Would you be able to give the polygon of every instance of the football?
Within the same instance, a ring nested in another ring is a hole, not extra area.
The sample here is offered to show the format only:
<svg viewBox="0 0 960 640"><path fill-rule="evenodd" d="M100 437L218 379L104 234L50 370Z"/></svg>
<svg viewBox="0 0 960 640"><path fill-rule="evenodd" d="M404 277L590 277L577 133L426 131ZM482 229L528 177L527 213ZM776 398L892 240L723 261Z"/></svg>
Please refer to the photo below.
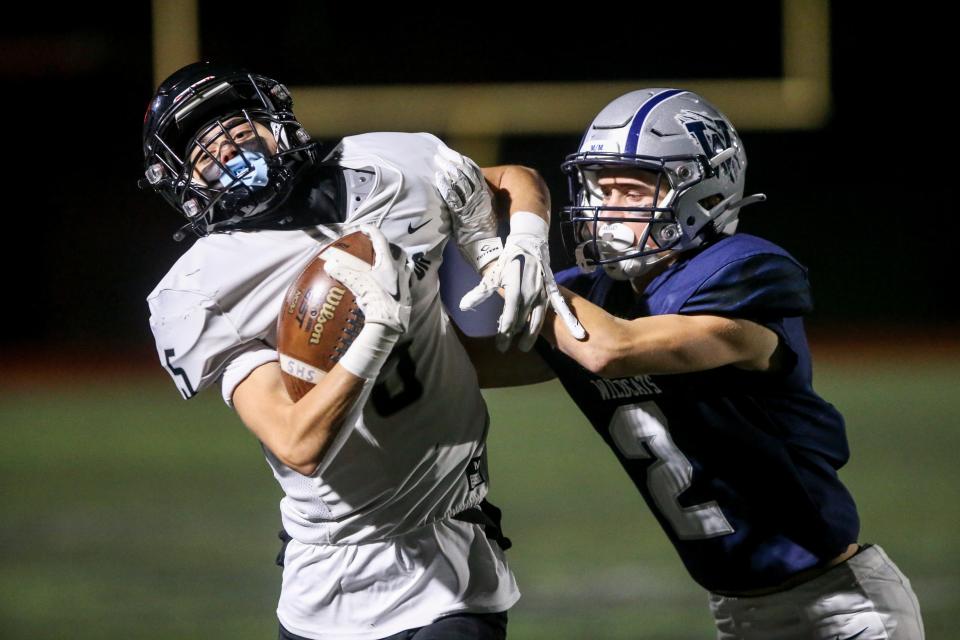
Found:
<svg viewBox="0 0 960 640"><path fill-rule="evenodd" d="M323 254L331 246L359 258L370 264L374 263L374 248L368 237L361 232L354 232L339 239L324 248L305 268L287 291L278 319L277 345L283 381L290 398L297 401L311 389L325 373L330 371L352 342L363 326L365 320L352 292L325 272Z"/></svg>

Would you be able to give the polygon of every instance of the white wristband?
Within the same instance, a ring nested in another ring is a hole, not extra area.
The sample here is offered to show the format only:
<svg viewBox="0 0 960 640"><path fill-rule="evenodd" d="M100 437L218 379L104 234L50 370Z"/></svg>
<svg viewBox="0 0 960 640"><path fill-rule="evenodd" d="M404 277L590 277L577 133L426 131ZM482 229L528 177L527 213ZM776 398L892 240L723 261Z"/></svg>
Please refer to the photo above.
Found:
<svg viewBox="0 0 960 640"><path fill-rule="evenodd" d="M540 215L526 211L518 211L510 215L510 233L534 235L546 239L549 232L549 224Z"/></svg>
<svg viewBox="0 0 960 640"><path fill-rule="evenodd" d="M496 260L502 252L503 244L500 238L495 236L490 238L483 239L471 242L465 246L461 247L462 252L466 260L479 272L488 264Z"/></svg>
<svg viewBox="0 0 960 640"><path fill-rule="evenodd" d="M366 323L344 355L339 359L338 363L349 372L361 378L372 380L376 378L399 338L400 334L383 325Z"/></svg>

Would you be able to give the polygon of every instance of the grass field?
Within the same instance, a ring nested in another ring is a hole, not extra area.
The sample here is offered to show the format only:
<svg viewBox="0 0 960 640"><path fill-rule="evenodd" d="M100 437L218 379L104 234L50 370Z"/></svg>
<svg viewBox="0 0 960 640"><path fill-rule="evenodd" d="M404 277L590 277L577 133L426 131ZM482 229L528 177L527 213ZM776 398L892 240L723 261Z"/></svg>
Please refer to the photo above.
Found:
<svg viewBox="0 0 960 640"><path fill-rule="evenodd" d="M274 609L280 570L274 566L279 492L256 443L213 392L184 404L158 367L155 376L0 391L0 506L0 636L12 638L275 638ZM675 553L612 456L555 383L487 394L494 425L490 445L493 500L505 510L505 529L516 545L508 552L524 596L511 613L510 634L512 638L614 638L681 639L714 637L703 592L687 577ZM853 457L841 474L859 503L863 526L862 540L880 543L914 582L930 638L955 638L953 614L960 610L960 464L960 393L960 362L943 356L929 361L829 359L817 368L816 387L846 414Z"/></svg>

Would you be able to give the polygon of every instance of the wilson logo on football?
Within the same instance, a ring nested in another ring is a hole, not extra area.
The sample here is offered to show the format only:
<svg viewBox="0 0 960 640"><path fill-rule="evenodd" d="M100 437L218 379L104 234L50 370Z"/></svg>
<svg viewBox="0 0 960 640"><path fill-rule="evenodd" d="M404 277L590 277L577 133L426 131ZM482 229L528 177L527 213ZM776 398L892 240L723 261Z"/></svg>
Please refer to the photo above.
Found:
<svg viewBox="0 0 960 640"><path fill-rule="evenodd" d="M323 304L317 311L317 317L311 335L309 342L314 345L319 344L326 322L334 317L337 308L342 300L345 293L345 289L338 287L332 287L328 293Z"/></svg>
<svg viewBox="0 0 960 640"><path fill-rule="evenodd" d="M288 306L287 311L288 314L293 314L297 309L297 305L302 295L302 291L298 289L294 294Z"/></svg>

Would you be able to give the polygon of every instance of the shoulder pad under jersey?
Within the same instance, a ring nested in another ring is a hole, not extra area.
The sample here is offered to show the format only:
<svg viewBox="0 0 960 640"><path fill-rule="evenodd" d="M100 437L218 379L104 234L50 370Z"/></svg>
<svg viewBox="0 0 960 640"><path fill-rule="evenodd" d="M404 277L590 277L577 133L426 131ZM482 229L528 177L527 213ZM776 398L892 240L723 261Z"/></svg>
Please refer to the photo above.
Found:
<svg viewBox="0 0 960 640"><path fill-rule="evenodd" d="M287 287L320 249L324 236L303 231L269 231L216 234L199 239L171 269L148 297L151 326L160 360L173 378L184 397L190 397L219 379L229 361L246 350L275 346L276 319Z"/></svg>
<svg viewBox="0 0 960 640"><path fill-rule="evenodd" d="M735 235L720 242L693 258L684 270L686 278L696 284L677 312L687 314L711 314L749 319L764 320L807 315L812 309L812 298L806 269L785 251L775 245L751 236Z"/></svg>
<svg viewBox="0 0 960 640"><path fill-rule="evenodd" d="M150 325L155 338L158 356L184 398L193 397L202 389L216 382L229 359L242 350L242 340L214 300L193 292L164 290L148 300L151 314Z"/></svg>
<svg viewBox="0 0 960 640"><path fill-rule="evenodd" d="M404 249L410 257L428 253L446 241L452 230L450 214L435 185L436 168L434 158L443 143L433 135L422 133L377 132L343 138L326 159L356 173L352 176L346 172L348 195L348 215L345 225L346 230L361 224L371 224L379 227L390 241ZM373 186L362 183L365 191L361 193L358 184L351 184L350 180L368 176L373 178Z"/></svg>

